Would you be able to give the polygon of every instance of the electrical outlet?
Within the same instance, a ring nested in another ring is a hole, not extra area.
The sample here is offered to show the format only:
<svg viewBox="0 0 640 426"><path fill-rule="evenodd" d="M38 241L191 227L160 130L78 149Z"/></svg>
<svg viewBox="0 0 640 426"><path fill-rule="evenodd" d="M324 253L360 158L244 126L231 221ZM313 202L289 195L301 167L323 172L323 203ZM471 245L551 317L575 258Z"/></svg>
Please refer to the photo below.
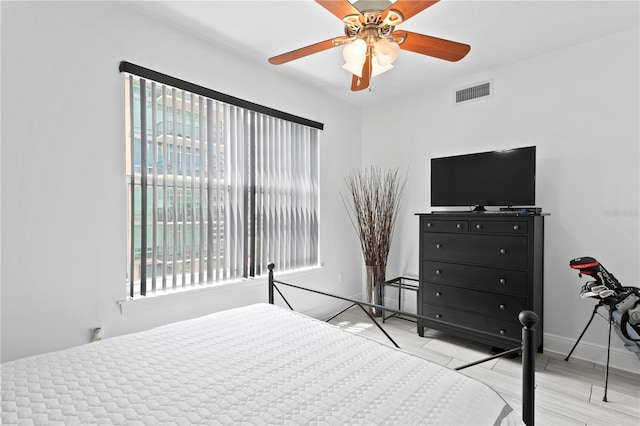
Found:
<svg viewBox="0 0 640 426"><path fill-rule="evenodd" d="M91 342L95 342L100 341L103 339L103 330L102 326L95 326L97 327L93 327L90 329L91 337Z"/></svg>
<svg viewBox="0 0 640 426"><path fill-rule="evenodd" d="M342 283L344 280L344 273L342 272L339 273L339 279L338 277L339 283Z"/></svg>

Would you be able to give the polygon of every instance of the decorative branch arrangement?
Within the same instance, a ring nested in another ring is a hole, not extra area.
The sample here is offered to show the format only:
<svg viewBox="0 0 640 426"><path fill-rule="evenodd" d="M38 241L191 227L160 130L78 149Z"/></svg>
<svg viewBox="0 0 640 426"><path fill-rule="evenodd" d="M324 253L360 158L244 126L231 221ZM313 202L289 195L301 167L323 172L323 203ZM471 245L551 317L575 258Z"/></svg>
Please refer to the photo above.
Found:
<svg viewBox="0 0 640 426"><path fill-rule="evenodd" d="M351 196L348 201L342 197L350 219L359 237L365 264L367 268L367 296L370 302L377 304L381 304L381 285L385 281L387 261L401 197L406 183L406 175L403 180L397 170L383 170L373 166L366 169L352 171L345 180ZM381 315L374 310L374 314Z"/></svg>

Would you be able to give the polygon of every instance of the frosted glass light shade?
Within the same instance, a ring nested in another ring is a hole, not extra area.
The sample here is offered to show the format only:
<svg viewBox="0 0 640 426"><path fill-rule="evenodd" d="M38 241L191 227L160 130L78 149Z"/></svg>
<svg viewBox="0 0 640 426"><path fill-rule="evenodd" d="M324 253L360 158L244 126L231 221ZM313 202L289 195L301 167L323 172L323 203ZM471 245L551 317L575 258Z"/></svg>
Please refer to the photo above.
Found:
<svg viewBox="0 0 640 426"><path fill-rule="evenodd" d="M361 39L358 39L344 46L343 53L343 57L346 63L356 62L364 62L366 55L367 50L367 46L365 41Z"/></svg>
<svg viewBox="0 0 640 426"><path fill-rule="evenodd" d="M362 77L362 68L366 60L367 46L364 40L359 39L346 45L343 50L343 56L345 63L342 68L359 77Z"/></svg>
<svg viewBox="0 0 640 426"><path fill-rule="evenodd" d="M364 59L361 64L354 63L350 63L348 62L343 65L342 68L351 73L361 78L362 76L362 70L364 63Z"/></svg>
<svg viewBox="0 0 640 426"><path fill-rule="evenodd" d="M375 51L376 61L379 65L384 66L390 65L397 58L400 49L399 44L386 38L381 38L375 42Z"/></svg>
<svg viewBox="0 0 640 426"><path fill-rule="evenodd" d="M372 61L372 70L371 77L374 77L387 71L393 68L393 64L383 65L379 65L378 61Z"/></svg>

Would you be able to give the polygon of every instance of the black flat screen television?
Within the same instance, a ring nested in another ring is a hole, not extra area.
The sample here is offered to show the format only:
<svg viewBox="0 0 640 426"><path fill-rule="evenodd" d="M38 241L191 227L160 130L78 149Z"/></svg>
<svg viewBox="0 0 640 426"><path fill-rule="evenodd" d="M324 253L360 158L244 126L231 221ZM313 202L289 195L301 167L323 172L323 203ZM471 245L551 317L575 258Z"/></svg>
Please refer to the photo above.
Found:
<svg viewBox="0 0 640 426"><path fill-rule="evenodd" d="M431 207L475 206L475 210L483 211L485 206L535 206L536 146L445 157L431 159Z"/></svg>

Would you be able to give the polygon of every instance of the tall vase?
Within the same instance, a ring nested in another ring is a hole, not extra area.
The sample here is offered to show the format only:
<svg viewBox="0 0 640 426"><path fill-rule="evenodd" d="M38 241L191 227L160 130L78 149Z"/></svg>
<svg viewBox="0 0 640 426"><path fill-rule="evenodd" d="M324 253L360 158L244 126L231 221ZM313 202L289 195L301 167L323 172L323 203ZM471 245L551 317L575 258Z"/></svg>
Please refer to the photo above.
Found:
<svg viewBox="0 0 640 426"><path fill-rule="evenodd" d="M380 267L377 265L366 265L366 290L367 302L378 305L382 305L382 284L384 284L386 272L384 267ZM383 313L381 309L370 307L368 312L375 317L381 317Z"/></svg>

